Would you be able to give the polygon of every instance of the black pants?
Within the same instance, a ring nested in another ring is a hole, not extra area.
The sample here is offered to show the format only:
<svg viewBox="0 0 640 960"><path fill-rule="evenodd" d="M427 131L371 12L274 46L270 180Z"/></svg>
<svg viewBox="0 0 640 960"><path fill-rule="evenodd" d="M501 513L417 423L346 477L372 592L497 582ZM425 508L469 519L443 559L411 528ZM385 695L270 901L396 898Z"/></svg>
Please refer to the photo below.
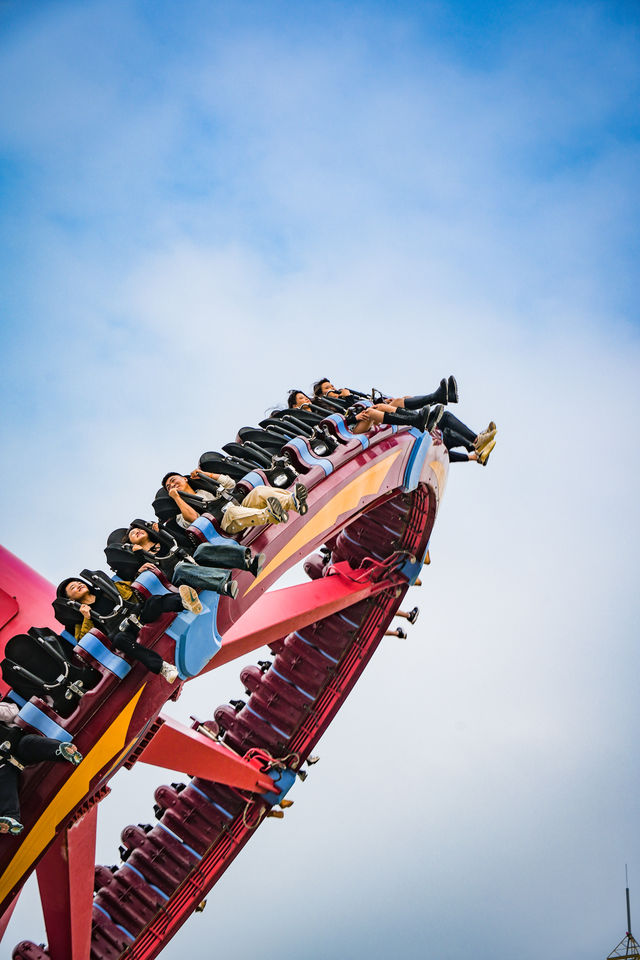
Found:
<svg viewBox="0 0 640 960"><path fill-rule="evenodd" d="M140 615L140 619L143 624L148 624L158 619L164 614L170 612L179 612L183 610L183 606L179 594L173 593L157 596L153 595L146 599L142 608Z"/></svg>
<svg viewBox="0 0 640 960"><path fill-rule="evenodd" d="M56 756L56 751L60 745L60 741L36 735L24 734L14 749L14 755L23 765L38 763L44 761L64 761L63 757ZM7 762L0 762L0 815L20 820L19 789L19 781L20 771L14 766Z"/></svg>
<svg viewBox="0 0 640 960"><path fill-rule="evenodd" d="M458 446L462 446L470 452L474 449L474 442L478 437L472 430L456 417L447 410L443 414L438 424L438 428L442 431L444 444L449 449Z"/></svg>
<svg viewBox="0 0 640 960"><path fill-rule="evenodd" d="M112 639L113 645L131 659L139 661L152 673L159 674L164 660L155 650L149 649L137 643L133 634L127 629L117 633ZM182 611L183 607L180 595L171 593L160 596L151 596L145 602L140 615L140 620L145 624L153 622L165 613Z"/></svg>

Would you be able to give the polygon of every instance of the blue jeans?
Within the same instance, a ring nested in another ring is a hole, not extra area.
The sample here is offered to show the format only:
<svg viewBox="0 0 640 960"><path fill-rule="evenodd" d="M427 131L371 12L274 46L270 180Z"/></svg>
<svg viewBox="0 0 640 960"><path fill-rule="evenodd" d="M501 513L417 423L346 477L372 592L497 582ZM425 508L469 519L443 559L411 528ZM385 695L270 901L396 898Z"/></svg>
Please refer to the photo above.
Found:
<svg viewBox="0 0 640 960"><path fill-rule="evenodd" d="M197 590L212 590L221 594L225 585L231 578L231 573L227 570L223 570L208 566L202 566L186 561L182 561L176 565L172 579L172 583L177 586L185 584L190 586Z"/></svg>
<svg viewBox="0 0 640 960"><path fill-rule="evenodd" d="M227 569L247 569L247 549L233 539L221 538L212 543L201 543L192 555L199 565Z"/></svg>

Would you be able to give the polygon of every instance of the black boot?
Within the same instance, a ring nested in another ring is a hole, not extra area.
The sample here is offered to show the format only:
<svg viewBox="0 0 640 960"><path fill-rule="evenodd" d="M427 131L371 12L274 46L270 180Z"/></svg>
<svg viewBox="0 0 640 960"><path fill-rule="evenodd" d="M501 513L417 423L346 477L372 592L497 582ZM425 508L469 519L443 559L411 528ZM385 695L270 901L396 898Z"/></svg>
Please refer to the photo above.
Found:
<svg viewBox="0 0 640 960"><path fill-rule="evenodd" d="M357 421L357 411L352 408L349 408L344 415L345 424L348 426L354 426Z"/></svg>
<svg viewBox="0 0 640 960"><path fill-rule="evenodd" d="M254 577L257 577L264 565L266 557L264 553L259 553L252 556L249 550L250 559L245 561L247 570L251 572Z"/></svg>
<svg viewBox="0 0 640 960"><path fill-rule="evenodd" d="M426 406L419 410L415 411L399 408L391 412L385 412L383 416L383 423L386 424L402 426L411 426L415 427L421 431L424 431L431 407Z"/></svg>
<svg viewBox="0 0 640 960"><path fill-rule="evenodd" d="M453 393L449 393L448 383L446 379L442 379L437 390L430 394L406 397L404 401L404 409L412 411L436 404L445 404L448 402L457 402L451 399Z"/></svg>
<svg viewBox="0 0 640 960"><path fill-rule="evenodd" d="M426 431L431 432L436 426L442 417L444 412L444 408L442 404L439 404L430 408L427 408L429 411L426 422Z"/></svg>
<svg viewBox="0 0 640 960"><path fill-rule="evenodd" d="M459 398L457 382L454 376L450 375L447 382L447 403L457 403Z"/></svg>

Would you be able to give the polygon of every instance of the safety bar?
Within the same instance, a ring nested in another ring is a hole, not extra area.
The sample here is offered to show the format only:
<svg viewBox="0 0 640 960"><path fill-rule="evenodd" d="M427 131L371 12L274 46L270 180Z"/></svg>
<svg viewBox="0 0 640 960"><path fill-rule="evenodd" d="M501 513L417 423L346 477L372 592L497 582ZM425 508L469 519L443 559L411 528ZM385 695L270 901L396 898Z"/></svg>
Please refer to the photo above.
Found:
<svg viewBox="0 0 640 960"><path fill-rule="evenodd" d="M13 660L6 658L12 669L18 676L21 676L47 691L52 691L65 683L69 675L69 665L65 660L63 673L53 682L48 682Z"/></svg>

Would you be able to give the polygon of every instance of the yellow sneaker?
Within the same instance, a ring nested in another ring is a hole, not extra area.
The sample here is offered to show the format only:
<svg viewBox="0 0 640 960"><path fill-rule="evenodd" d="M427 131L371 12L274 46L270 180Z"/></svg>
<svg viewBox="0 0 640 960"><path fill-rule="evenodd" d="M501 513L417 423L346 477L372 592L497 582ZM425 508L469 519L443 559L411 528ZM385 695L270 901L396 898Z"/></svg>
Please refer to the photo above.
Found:
<svg viewBox="0 0 640 960"><path fill-rule="evenodd" d="M494 448L496 444L496 440L492 439L478 454L478 461L481 465L485 466L491 453Z"/></svg>
<svg viewBox="0 0 640 960"><path fill-rule="evenodd" d="M474 448L478 453L485 447L494 440L497 430L496 424L492 421L486 429L480 433L478 435L474 444Z"/></svg>
<svg viewBox="0 0 640 960"><path fill-rule="evenodd" d="M195 589L188 585L184 584L179 587L179 592L184 609L196 615L202 613L203 607L201 602Z"/></svg>

